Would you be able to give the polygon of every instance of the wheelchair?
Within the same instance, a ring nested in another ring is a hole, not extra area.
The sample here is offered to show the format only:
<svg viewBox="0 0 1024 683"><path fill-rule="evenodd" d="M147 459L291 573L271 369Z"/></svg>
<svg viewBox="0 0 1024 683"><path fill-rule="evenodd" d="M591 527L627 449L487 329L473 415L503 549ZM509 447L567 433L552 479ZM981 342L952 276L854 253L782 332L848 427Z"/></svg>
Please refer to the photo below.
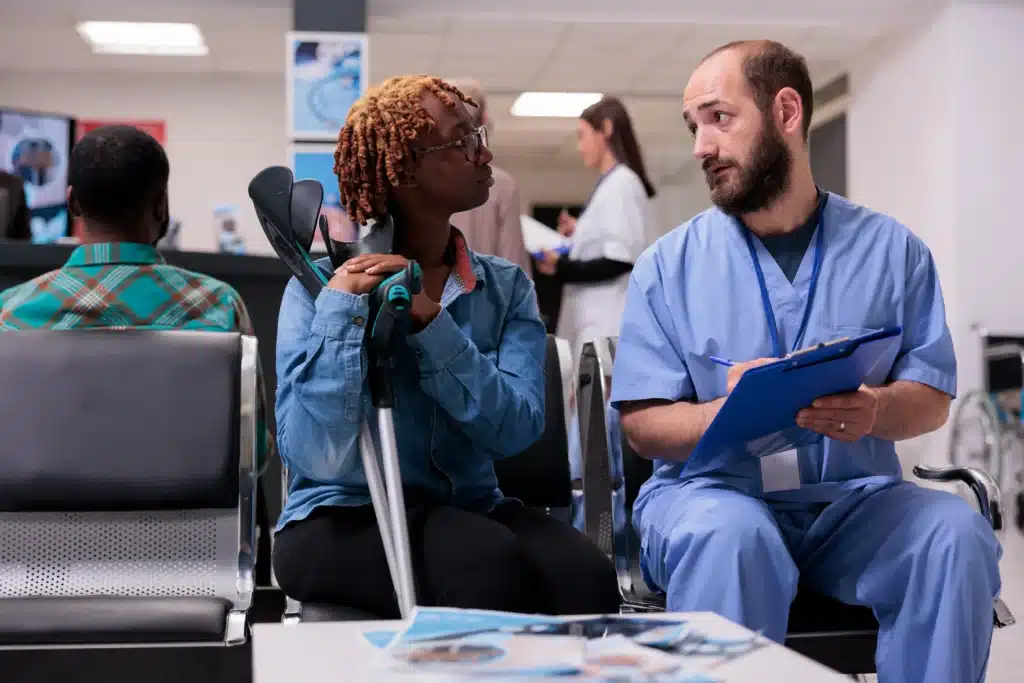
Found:
<svg viewBox="0 0 1024 683"><path fill-rule="evenodd" d="M1015 521L1017 528L1024 532L1024 418L1022 414L1022 398L1024 394L1024 336L1000 336L979 328L982 347L983 369L983 389L968 392L954 409L949 450L950 461L954 467L976 468L988 473L1005 496L1015 498Z"/></svg>

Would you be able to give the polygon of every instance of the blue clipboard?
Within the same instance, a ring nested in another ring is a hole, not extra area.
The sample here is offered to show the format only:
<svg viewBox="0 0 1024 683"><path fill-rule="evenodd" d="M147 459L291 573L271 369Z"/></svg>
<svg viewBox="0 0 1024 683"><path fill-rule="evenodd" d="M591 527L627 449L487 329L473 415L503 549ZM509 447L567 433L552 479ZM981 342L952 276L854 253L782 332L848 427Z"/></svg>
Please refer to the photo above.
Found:
<svg viewBox="0 0 1024 683"><path fill-rule="evenodd" d="M796 414L817 399L824 396L855 391L861 386L880 360L896 350L902 330L899 326L876 331L854 338L838 340L799 351L785 358L745 372L688 459L706 461L735 455L761 457L820 442L823 436L796 426Z"/></svg>

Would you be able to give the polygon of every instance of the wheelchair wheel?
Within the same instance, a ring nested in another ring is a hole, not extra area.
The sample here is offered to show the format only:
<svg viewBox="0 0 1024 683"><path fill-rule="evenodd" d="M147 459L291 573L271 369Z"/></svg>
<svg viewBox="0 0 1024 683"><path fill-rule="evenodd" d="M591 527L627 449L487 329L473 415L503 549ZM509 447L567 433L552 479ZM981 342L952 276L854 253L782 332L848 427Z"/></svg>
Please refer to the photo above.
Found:
<svg viewBox="0 0 1024 683"><path fill-rule="evenodd" d="M1001 478L1003 467L1003 447L1004 431L997 407L989 395L985 392L975 391L968 394L958 406L953 417L950 444L950 462L957 467L975 467L988 473L997 483L1001 483Z"/></svg>

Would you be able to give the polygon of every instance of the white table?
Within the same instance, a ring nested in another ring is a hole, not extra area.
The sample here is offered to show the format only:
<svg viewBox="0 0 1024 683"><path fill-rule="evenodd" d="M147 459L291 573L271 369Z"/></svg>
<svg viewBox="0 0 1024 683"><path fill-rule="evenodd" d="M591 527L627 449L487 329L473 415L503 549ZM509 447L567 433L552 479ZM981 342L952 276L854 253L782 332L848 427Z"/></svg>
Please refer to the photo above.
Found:
<svg viewBox="0 0 1024 683"><path fill-rule="evenodd" d="M254 683L365 683L417 683L430 678L408 674L396 674L385 679L376 671L366 670L380 651L362 636L364 632L396 630L402 626L399 621L366 621L360 622L281 624L257 624L253 626L253 661ZM708 660L710 668L698 667L716 679L728 683L849 683L848 678L778 644L768 642L765 646L730 661ZM712 632L716 635L743 637L751 632L712 613L677 614L672 615L695 624L698 629ZM665 614L652 614L650 618L664 618Z"/></svg>

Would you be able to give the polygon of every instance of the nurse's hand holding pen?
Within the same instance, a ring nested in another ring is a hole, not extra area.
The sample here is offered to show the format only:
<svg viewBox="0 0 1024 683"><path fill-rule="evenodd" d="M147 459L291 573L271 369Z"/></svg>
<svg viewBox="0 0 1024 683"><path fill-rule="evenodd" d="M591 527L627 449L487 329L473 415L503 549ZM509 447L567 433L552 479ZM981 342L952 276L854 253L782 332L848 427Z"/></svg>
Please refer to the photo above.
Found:
<svg viewBox="0 0 1024 683"><path fill-rule="evenodd" d="M851 443L871 433L875 426L878 410L878 393L870 387L862 386L858 391L821 398L813 402L811 406L799 412L797 416L797 425L836 440Z"/></svg>
<svg viewBox="0 0 1024 683"><path fill-rule="evenodd" d="M765 364L773 362L778 359L768 358L761 358L753 360L742 362L720 361L716 359L715 361L723 364L728 363L727 386L727 393L731 393L739 381L741 377L746 371Z"/></svg>

